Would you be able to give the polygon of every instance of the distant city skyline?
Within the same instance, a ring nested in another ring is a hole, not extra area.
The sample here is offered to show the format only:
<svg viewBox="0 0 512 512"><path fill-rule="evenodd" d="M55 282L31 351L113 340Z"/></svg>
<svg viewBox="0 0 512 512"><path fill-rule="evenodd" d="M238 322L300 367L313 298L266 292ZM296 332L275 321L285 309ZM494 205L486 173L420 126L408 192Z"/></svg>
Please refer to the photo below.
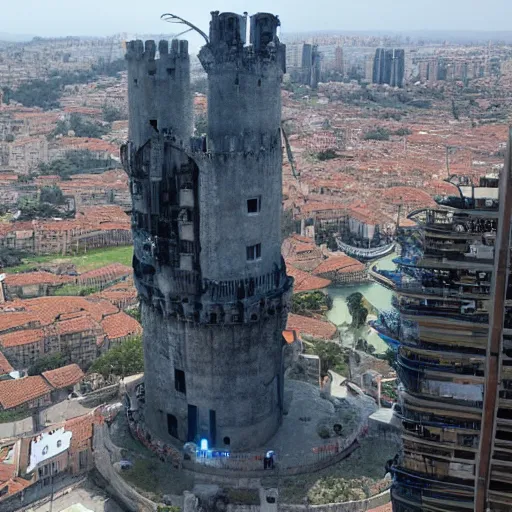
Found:
<svg viewBox="0 0 512 512"><path fill-rule="evenodd" d="M399 0L388 3L377 0L358 2L327 0L317 0L312 8L302 8L289 0L263 0L259 1L221 0L207 3L203 0L181 4L160 0L144 3L127 0L91 0L71 5L63 0L27 0L22 7L13 1L2 6L2 20L0 32L13 35L22 34L45 37L80 36L106 36L121 32L134 33L161 33L178 34L181 30L160 20L160 15L170 11L187 19L208 33L209 14L211 10L242 12L272 12L279 15L285 32L295 32L329 30L366 31L475 31L509 31L512 14L512 3L508 0L488 0L484 3L480 0L432 0L428 4Z"/></svg>

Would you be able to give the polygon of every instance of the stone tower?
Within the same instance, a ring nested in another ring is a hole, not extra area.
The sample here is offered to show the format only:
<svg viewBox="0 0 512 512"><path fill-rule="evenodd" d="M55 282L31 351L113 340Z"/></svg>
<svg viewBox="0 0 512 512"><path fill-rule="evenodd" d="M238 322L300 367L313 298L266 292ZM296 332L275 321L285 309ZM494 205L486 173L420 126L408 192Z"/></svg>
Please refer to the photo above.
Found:
<svg viewBox="0 0 512 512"><path fill-rule="evenodd" d="M280 88L286 53L275 34L280 21L271 14L258 13L250 18L250 45L246 41L247 17L234 14L213 12L209 40L199 54L209 79L207 139L192 138L192 110L187 45L185 41L159 42L159 59L155 59L155 42L131 41L127 49L130 112L129 141L122 149L122 159L130 178L133 202L134 278L140 295L144 332L145 388L144 426L155 436L167 442L174 439L183 442L208 438L210 446L244 451L260 445L273 435L281 422L283 403L283 339L292 285L280 253L281 174L282 157L280 129L281 111Z"/></svg>

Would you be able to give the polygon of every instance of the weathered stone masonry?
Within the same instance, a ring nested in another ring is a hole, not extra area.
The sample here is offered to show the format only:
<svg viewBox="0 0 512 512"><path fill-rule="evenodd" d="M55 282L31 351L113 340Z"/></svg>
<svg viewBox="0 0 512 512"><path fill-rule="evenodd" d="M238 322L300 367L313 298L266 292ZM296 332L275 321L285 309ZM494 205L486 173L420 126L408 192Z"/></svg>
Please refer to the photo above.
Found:
<svg viewBox="0 0 512 512"><path fill-rule="evenodd" d="M129 175L133 203L134 277L141 299L144 331L145 383L144 423L151 433L165 441L197 441L206 436L212 446L241 450L259 446L272 436L281 422L283 399L283 348L282 331L285 327L292 284L280 253L281 171L282 160L280 129L281 108L280 84L284 70L285 49L276 36L279 20L271 14L259 13L250 18L250 44L245 44L247 18L231 13L212 12L209 42L202 48L199 57L209 77L207 139L192 138L192 108L187 41L160 42L158 60L154 41L132 41L127 48L130 115L130 142L122 148L122 160Z"/></svg>

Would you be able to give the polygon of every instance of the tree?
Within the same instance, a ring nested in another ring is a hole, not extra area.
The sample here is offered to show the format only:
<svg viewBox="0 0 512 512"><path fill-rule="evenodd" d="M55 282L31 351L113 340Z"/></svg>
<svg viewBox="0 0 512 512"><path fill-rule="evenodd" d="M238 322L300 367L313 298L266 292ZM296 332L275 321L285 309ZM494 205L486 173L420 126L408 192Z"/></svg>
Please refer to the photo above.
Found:
<svg viewBox="0 0 512 512"><path fill-rule="evenodd" d="M123 377L129 375L140 373L144 371L144 365L142 341L141 335L136 337L127 339L111 349L93 362L89 369L89 373L100 373L105 379L110 375L115 375Z"/></svg>
<svg viewBox="0 0 512 512"><path fill-rule="evenodd" d="M201 114L196 117L195 122L195 132L196 136L202 136L202 135L206 134L208 126L207 118L206 115Z"/></svg>
<svg viewBox="0 0 512 512"><path fill-rule="evenodd" d="M21 264L23 258L26 257L26 254L19 250L14 249L10 248L0 248L0 268L5 268L15 266Z"/></svg>
<svg viewBox="0 0 512 512"><path fill-rule="evenodd" d="M294 294L292 298L292 313L299 314L306 316L311 316L311 313L317 313L329 310L332 306L332 300L328 295L323 293L320 291L316 291L312 292L306 292Z"/></svg>
<svg viewBox="0 0 512 512"><path fill-rule="evenodd" d="M42 357L36 361L33 365L29 367L28 372L29 376L39 375L44 372L49 370L53 370L61 367L66 365L69 361L60 353L56 353L46 356Z"/></svg>
<svg viewBox="0 0 512 512"><path fill-rule="evenodd" d="M394 365L396 361L396 353L391 349L389 347L383 355L383 359L386 360L391 367L394 367Z"/></svg>
<svg viewBox="0 0 512 512"><path fill-rule="evenodd" d="M377 127L376 129L370 130L364 134L364 140L369 140L388 141L390 138L390 132L386 129L382 127Z"/></svg>
<svg viewBox="0 0 512 512"><path fill-rule="evenodd" d="M49 203L41 203L38 201L27 197L23 197L18 200L17 207L20 213L18 220L32 220L36 218L48 218L61 216L61 212L56 207Z"/></svg>
<svg viewBox="0 0 512 512"><path fill-rule="evenodd" d="M140 323L141 323L141 313L140 304L138 307L130 309L127 309L125 312Z"/></svg>
<svg viewBox="0 0 512 512"><path fill-rule="evenodd" d="M192 82L192 87L194 92L200 93L206 95L208 90L208 82L207 78L202 77Z"/></svg>
<svg viewBox="0 0 512 512"><path fill-rule="evenodd" d="M412 133L412 132L409 128L405 127L402 127L393 132L394 135L402 136L411 135Z"/></svg>
<svg viewBox="0 0 512 512"><path fill-rule="evenodd" d="M326 150L319 152L316 156L318 160L323 161L336 158L338 156L334 149L326 149Z"/></svg>
<svg viewBox="0 0 512 512"><path fill-rule="evenodd" d="M319 356L321 365L321 374L326 376L328 370L332 370L342 375L347 375L347 363L345 354L341 346L334 342L330 341L317 340L313 342L313 346L307 346L307 352Z"/></svg>
<svg viewBox="0 0 512 512"><path fill-rule="evenodd" d="M39 164L39 174L44 175L57 175L64 179L70 179L70 176L75 174L86 173L91 169L105 168L106 169L113 165L113 161L110 159L100 159L87 150L81 150L77 151L70 151L66 153L63 159L55 160L48 164L42 163Z"/></svg>
<svg viewBox="0 0 512 512"><path fill-rule="evenodd" d="M109 105L104 105L103 110L103 118L105 122L111 123L115 121L123 120L125 118L124 117L119 109L113 106Z"/></svg>
<svg viewBox="0 0 512 512"><path fill-rule="evenodd" d="M350 313L352 317L352 327L357 329L365 325L368 311L364 306L363 301L363 295L359 292L355 292L347 297L346 302Z"/></svg>
<svg viewBox="0 0 512 512"><path fill-rule="evenodd" d="M127 62L123 59L119 59L106 63L104 60L97 65L92 66L91 70L86 70L63 72L59 70L53 70L49 75L47 80L36 79L24 82L15 90L3 86L3 100L7 105L11 100L22 104L27 107L40 107L46 110L60 107L59 100L66 85L86 83L97 80L100 75L115 76L120 72L127 69Z"/></svg>
<svg viewBox="0 0 512 512"><path fill-rule="evenodd" d="M55 205L61 205L65 203L64 195L61 189L56 185L51 186L45 186L41 188L40 195L40 203L49 203Z"/></svg>
<svg viewBox="0 0 512 512"><path fill-rule="evenodd" d="M59 120L53 134L54 136L59 135L67 135L69 131L73 131L76 137L99 138L108 133L109 128L91 121L79 114L73 113L67 121L63 120Z"/></svg>

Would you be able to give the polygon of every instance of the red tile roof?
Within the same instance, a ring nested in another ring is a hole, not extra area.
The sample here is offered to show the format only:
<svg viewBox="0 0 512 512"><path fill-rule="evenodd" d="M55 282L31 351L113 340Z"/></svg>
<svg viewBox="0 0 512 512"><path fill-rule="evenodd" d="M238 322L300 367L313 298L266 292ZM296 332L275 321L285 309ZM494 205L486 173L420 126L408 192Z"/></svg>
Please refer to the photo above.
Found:
<svg viewBox="0 0 512 512"><path fill-rule="evenodd" d="M109 265L80 274L78 280L81 281L88 279L97 278L107 278L105 277L116 278L131 275L133 271L132 267L125 266L119 263L114 263Z"/></svg>
<svg viewBox="0 0 512 512"><path fill-rule="evenodd" d="M8 374L13 371L14 371L14 369L10 364L4 355L0 352L0 376L7 374Z"/></svg>
<svg viewBox="0 0 512 512"><path fill-rule="evenodd" d="M1 501L19 492L32 484L33 483L20 477L14 477L4 481L1 477L0 480L0 490L8 486L8 492L1 497L0 496L0 501Z"/></svg>
<svg viewBox="0 0 512 512"><path fill-rule="evenodd" d="M98 331L99 327L98 323L88 316L79 316L79 317L67 320L62 321L57 323L57 329L60 335L64 335L78 333L83 332Z"/></svg>
<svg viewBox="0 0 512 512"><path fill-rule="evenodd" d="M73 278L69 276L62 276L53 274L49 272L39 271L34 272L27 272L15 274L7 274L4 282L8 286L22 286L36 284L61 284L73 281Z"/></svg>
<svg viewBox="0 0 512 512"><path fill-rule="evenodd" d="M31 323L39 323L36 316L30 313L26 312L0 312L0 332L2 332L19 327L27 326Z"/></svg>
<svg viewBox="0 0 512 512"><path fill-rule="evenodd" d="M294 330L284 330L282 333L283 337L288 344L290 344L296 341L298 338L297 332Z"/></svg>
<svg viewBox="0 0 512 512"><path fill-rule="evenodd" d="M38 342L44 338L44 334L42 329L31 329L29 330L23 330L17 331L0 336L0 346L4 348L19 346Z"/></svg>
<svg viewBox="0 0 512 512"><path fill-rule="evenodd" d="M307 291L318 290L326 287L331 284L331 280L313 276L295 267L287 262L287 274L294 278L294 292L297 293Z"/></svg>
<svg viewBox="0 0 512 512"><path fill-rule="evenodd" d="M52 370L47 371L42 373L43 376L54 389L59 389L75 385L77 383L84 377L84 373L77 364L72 364Z"/></svg>
<svg viewBox="0 0 512 512"><path fill-rule="evenodd" d="M15 306L24 312L6 312L0 313L0 332L9 329L3 325L21 326L27 323L27 319L38 320L42 326L48 325L54 323L60 316L70 313L82 312L89 315L94 319L99 321L106 315L117 313L118 308L114 306L108 301L96 298L94 299L75 296L60 297L58 296L51 296L49 297L40 297L32 299L12 301L8 306Z"/></svg>
<svg viewBox="0 0 512 512"><path fill-rule="evenodd" d="M347 273L363 271L366 269L365 265L357 260L345 254L333 256L323 262L317 267L314 269L313 273L318 275L331 272L343 273Z"/></svg>
<svg viewBox="0 0 512 512"><path fill-rule="evenodd" d="M3 409L10 409L41 397L51 392L51 388L41 376L32 376L14 380L0 381L0 404Z"/></svg>
<svg viewBox="0 0 512 512"><path fill-rule="evenodd" d="M87 442L92 439L93 433L93 425L97 424L101 422L101 418L95 410L94 412L68 420L64 424L65 431L71 431L72 433L70 449L74 451L81 448Z"/></svg>
<svg viewBox="0 0 512 512"><path fill-rule="evenodd" d="M288 314L287 330L295 330L301 334L299 335L309 335L316 338L331 339L335 336L337 329L335 325L329 322L294 314Z"/></svg>
<svg viewBox="0 0 512 512"><path fill-rule="evenodd" d="M107 316L101 323L101 325L107 337L111 340L141 333L142 329L139 323L135 319L123 312L120 312L116 314Z"/></svg>

